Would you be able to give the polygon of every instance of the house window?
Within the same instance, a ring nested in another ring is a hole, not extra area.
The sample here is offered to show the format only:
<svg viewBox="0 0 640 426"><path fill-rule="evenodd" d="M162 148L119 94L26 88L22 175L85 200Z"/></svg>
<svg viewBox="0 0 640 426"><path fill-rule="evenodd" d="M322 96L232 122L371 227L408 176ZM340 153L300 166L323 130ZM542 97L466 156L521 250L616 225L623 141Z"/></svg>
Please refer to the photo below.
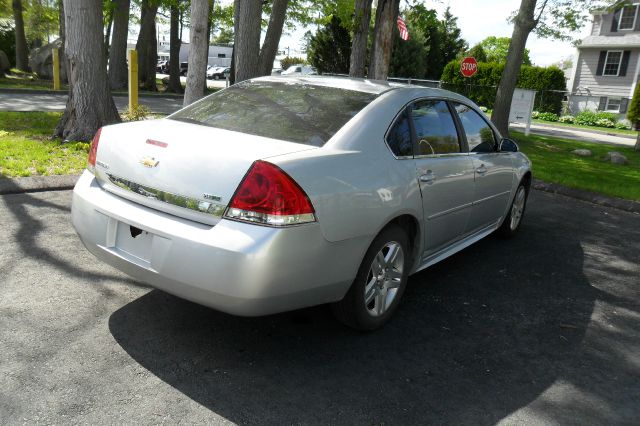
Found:
<svg viewBox="0 0 640 426"><path fill-rule="evenodd" d="M635 26L636 17L637 13L638 5L634 5L630 6L626 6L622 8L620 15L619 23L618 28L620 30L633 30Z"/></svg>
<svg viewBox="0 0 640 426"><path fill-rule="evenodd" d="M619 74L623 51L607 51L603 73L603 75L608 76L618 76Z"/></svg>
<svg viewBox="0 0 640 426"><path fill-rule="evenodd" d="M218 53L217 56L219 58L226 58L226 54L222 53Z"/></svg>
<svg viewBox="0 0 640 426"><path fill-rule="evenodd" d="M606 107L606 111L611 112L616 112L616 113L620 111L621 99L622 98L608 98L607 101Z"/></svg>

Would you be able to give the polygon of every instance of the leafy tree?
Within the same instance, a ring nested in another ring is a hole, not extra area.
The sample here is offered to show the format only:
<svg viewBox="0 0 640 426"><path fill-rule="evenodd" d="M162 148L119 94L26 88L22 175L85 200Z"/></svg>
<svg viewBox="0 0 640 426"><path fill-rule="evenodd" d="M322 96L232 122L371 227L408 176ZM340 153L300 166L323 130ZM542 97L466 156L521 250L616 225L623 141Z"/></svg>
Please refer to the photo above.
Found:
<svg viewBox="0 0 640 426"><path fill-rule="evenodd" d="M446 7L443 18L440 23L440 57L442 61L442 68L440 68L440 73L444 66L444 65L457 57L460 52L467 49L467 44L465 40L461 38L461 31L457 24L458 18L453 15L450 10L450 7Z"/></svg>
<svg viewBox="0 0 640 426"><path fill-rule="evenodd" d="M340 20L337 16L332 16L331 20L313 36L311 37L309 49L307 53L308 59L311 65L315 67L321 73L332 73L345 74L349 72L349 60L351 52L351 42L348 30L343 27Z"/></svg>
<svg viewBox="0 0 640 426"><path fill-rule="evenodd" d="M14 21L15 38L16 68L26 71L29 71L28 60L28 49L26 39L24 21L22 0L12 0L12 5Z"/></svg>
<svg viewBox="0 0 640 426"><path fill-rule="evenodd" d="M307 62L304 58L298 57L289 57L289 56L284 58L280 61L282 69L284 70L288 69L291 65L302 64L306 64Z"/></svg>
<svg viewBox="0 0 640 426"><path fill-rule="evenodd" d="M507 54L511 39L508 37L501 37L489 36L476 45L483 48L487 58L485 62L495 62L502 63L506 62ZM529 53L529 49L525 48L523 54L523 65L532 65Z"/></svg>
<svg viewBox="0 0 640 426"><path fill-rule="evenodd" d="M508 136L508 120L511 102L519 69L523 62L525 47L529 34L534 31L539 37L548 37L561 40L567 40L589 20L589 10L625 3L618 0L522 0L519 9L512 19L514 27L506 59L504 72L499 84L491 119L502 134Z"/></svg>
<svg viewBox="0 0 640 426"><path fill-rule="evenodd" d="M65 111L56 128L55 135L66 140L77 140L86 141L91 139L99 128L105 125L120 121L109 87L106 69L106 60L105 55L101 53L104 47L102 6L100 0L64 0L64 7L66 30L66 45L65 53L71 65L69 75L69 95Z"/></svg>
<svg viewBox="0 0 640 426"><path fill-rule="evenodd" d="M371 12L372 0L356 0L353 16L353 39L351 49L349 75L353 77L365 77L365 66L367 50L367 42L371 17Z"/></svg>
<svg viewBox="0 0 640 426"><path fill-rule="evenodd" d="M396 21L398 14L400 0L378 0L375 18L375 24L369 66L368 77L372 79L386 80L389 70L389 66L391 59L393 43L394 28L396 28Z"/></svg>
<svg viewBox="0 0 640 426"><path fill-rule="evenodd" d="M234 37L234 35L233 28L221 28L218 33L213 39L213 43L216 44L228 44L233 43Z"/></svg>
<svg viewBox="0 0 640 426"><path fill-rule="evenodd" d="M630 104L627 114L627 118L631 123L633 127L638 133L635 146L635 151L640 151L640 84L636 84L633 97Z"/></svg>
<svg viewBox="0 0 640 426"><path fill-rule="evenodd" d="M477 62L489 62L487 54L485 50L481 44L476 44L476 45L472 47L469 51L465 53L465 56L470 56L476 59Z"/></svg>

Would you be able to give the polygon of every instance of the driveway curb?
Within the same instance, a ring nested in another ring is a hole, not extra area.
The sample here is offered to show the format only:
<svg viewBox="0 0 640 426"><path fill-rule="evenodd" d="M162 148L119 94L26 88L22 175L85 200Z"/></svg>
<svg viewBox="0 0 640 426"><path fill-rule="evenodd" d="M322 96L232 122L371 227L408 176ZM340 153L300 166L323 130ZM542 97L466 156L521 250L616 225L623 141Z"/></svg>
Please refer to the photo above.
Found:
<svg viewBox="0 0 640 426"><path fill-rule="evenodd" d="M599 205L613 208L629 212L640 214L640 202L605 196L596 193L567 187L534 179L531 187L538 190L562 195Z"/></svg>
<svg viewBox="0 0 640 426"><path fill-rule="evenodd" d="M37 176L17 178L0 179L0 195L48 191L72 189L80 175L57 175L55 176Z"/></svg>

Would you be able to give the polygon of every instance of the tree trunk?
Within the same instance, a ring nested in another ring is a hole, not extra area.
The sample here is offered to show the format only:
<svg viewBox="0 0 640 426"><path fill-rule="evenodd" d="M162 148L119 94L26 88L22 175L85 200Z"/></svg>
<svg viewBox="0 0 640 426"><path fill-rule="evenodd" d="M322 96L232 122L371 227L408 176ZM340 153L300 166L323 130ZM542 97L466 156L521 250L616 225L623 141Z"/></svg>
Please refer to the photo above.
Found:
<svg viewBox="0 0 640 426"><path fill-rule="evenodd" d="M16 68L25 71L29 71L28 58L28 50L25 33L22 4L21 0L13 0L12 2L13 14L15 26L16 58Z"/></svg>
<svg viewBox="0 0 640 426"><path fill-rule="evenodd" d="M64 0L66 39L65 51L70 64L69 75L69 95L65 111L55 131L55 136L68 140L90 141L97 130L104 125L120 121L109 87L106 71L105 55L101 54L104 46L103 40L102 0Z"/></svg>
<svg viewBox="0 0 640 426"><path fill-rule="evenodd" d="M169 70L169 84L167 88L167 92L180 93L184 92L180 81L180 62L179 55L181 44L181 40L179 36L180 15L180 11L177 4L172 4L170 8L170 47Z"/></svg>
<svg viewBox="0 0 640 426"><path fill-rule="evenodd" d="M64 11L64 5L62 0L58 0L58 4L59 14L58 16L59 20L59 37L62 42L64 47L65 33Z"/></svg>
<svg viewBox="0 0 640 426"><path fill-rule="evenodd" d="M64 5L62 0L58 0L59 22L59 38L61 42L62 47L59 52L60 64L64 71L61 75L65 77L62 80L63 83L68 83L69 79L69 63L66 56L65 51L65 42L66 34L64 12Z"/></svg>
<svg viewBox="0 0 640 426"><path fill-rule="evenodd" d="M143 0L141 6L141 20L140 31L136 46L138 52L139 68L139 79L142 89L152 91L157 91L156 79L157 47L155 20L158 8L158 4L150 0Z"/></svg>
<svg viewBox="0 0 640 426"><path fill-rule="evenodd" d="M111 89L122 89L128 87L128 78L126 57L127 55L127 46L130 0L115 0L115 8L113 12L113 34L111 44L109 51L109 80Z"/></svg>
<svg viewBox="0 0 640 426"><path fill-rule="evenodd" d="M204 96L204 91L206 87L206 68L208 60L208 32L209 0L191 0L191 7L190 45L189 52L187 81L184 99L184 107L198 100Z"/></svg>
<svg viewBox="0 0 640 426"><path fill-rule="evenodd" d="M236 0L235 4L237 8L237 19L234 26L235 42L235 83L240 82L255 77L259 75L258 64L260 45L262 2L259 0Z"/></svg>
<svg viewBox="0 0 640 426"><path fill-rule="evenodd" d="M270 18L269 23L264 42L259 54L259 75L270 75L272 70L278 47L282 33L286 15L287 8L289 0L273 0L272 11Z"/></svg>
<svg viewBox="0 0 640 426"><path fill-rule="evenodd" d="M510 109L513 95L523 58L524 51L528 36L535 27L537 23L534 17L535 9L537 0L522 0L518 14L514 21L514 27L507 55L505 67L498 87L494 106L491 119L503 137L507 137L509 133L508 129Z"/></svg>
<svg viewBox="0 0 640 426"><path fill-rule="evenodd" d="M636 143L634 147L634 150L640 152L640 131L637 136Z"/></svg>
<svg viewBox="0 0 640 426"><path fill-rule="evenodd" d="M352 77L359 77L361 78L365 76L365 67L367 48L367 42L369 31L369 26L371 15L372 0L356 0L354 14L354 32L351 51L349 75Z"/></svg>
<svg viewBox="0 0 640 426"><path fill-rule="evenodd" d="M378 0L376 15L374 34L374 38L369 67L369 79L386 80L388 74L393 44L394 27L396 24L399 8L399 0Z"/></svg>

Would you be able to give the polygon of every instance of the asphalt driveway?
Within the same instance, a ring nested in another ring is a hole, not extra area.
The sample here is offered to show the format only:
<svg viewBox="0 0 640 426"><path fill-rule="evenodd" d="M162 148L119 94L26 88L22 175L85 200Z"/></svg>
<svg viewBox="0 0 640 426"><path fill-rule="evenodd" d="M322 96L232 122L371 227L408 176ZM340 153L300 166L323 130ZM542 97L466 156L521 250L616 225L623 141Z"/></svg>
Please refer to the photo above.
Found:
<svg viewBox="0 0 640 426"><path fill-rule="evenodd" d="M534 192L519 236L509 242L492 237L411 278L403 304L393 321L377 333L361 334L344 329L323 306L264 318L239 318L219 313L138 284L110 267L97 263L82 247L69 222L70 191L0 196L0 424L37 423L163 423L442 424L635 424L640 414L640 216L584 203L556 195Z"/></svg>

